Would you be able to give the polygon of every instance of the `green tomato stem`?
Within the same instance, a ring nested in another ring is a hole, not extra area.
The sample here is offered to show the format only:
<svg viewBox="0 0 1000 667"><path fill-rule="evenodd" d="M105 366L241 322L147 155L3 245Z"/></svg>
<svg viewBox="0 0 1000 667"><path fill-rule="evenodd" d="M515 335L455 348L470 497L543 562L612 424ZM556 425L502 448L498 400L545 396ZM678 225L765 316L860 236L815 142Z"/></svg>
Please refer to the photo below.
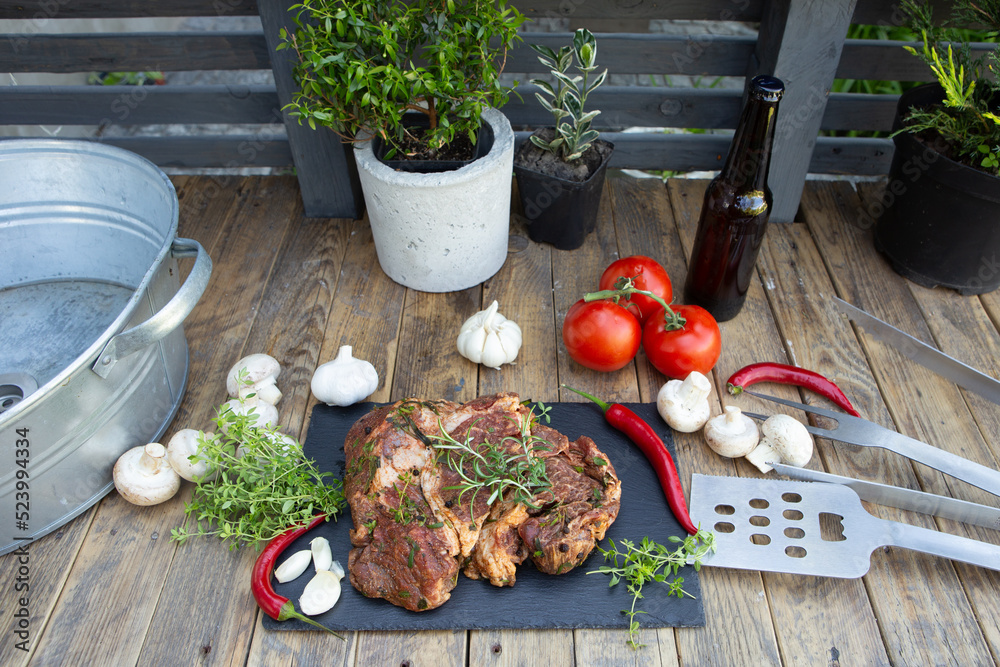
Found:
<svg viewBox="0 0 1000 667"><path fill-rule="evenodd" d="M665 329L669 331L681 329L686 323L686 319L681 315L670 308L666 301L659 296L649 291L636 288L631 278L625 278L623 286L619 288L594 292L585 294L584 300L589 302L608 299L612 300L617 304L621 298L627 298L634 294L640 294L651 298L664 308Z"/></svg>

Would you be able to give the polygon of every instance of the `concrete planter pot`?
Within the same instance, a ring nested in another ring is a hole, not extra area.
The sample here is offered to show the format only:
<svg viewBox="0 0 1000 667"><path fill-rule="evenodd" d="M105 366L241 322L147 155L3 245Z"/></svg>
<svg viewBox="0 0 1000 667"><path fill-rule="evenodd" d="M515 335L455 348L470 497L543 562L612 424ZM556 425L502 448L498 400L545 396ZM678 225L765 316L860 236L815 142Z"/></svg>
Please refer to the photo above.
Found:
<svg viewBox="0 0 1000 667"><path fill-rule="evenodd" d="M430 174L395 171L376 159L369 141L356 146L355 156L380 266L393 281L414 289L429 292L459 291L478 284L493 276L506 260L510 219L510 199L513 168L514 135L507 117L495 109L485 109L482 120L489 123L494 133L494 145L487 155L457 170Z"/></svg>

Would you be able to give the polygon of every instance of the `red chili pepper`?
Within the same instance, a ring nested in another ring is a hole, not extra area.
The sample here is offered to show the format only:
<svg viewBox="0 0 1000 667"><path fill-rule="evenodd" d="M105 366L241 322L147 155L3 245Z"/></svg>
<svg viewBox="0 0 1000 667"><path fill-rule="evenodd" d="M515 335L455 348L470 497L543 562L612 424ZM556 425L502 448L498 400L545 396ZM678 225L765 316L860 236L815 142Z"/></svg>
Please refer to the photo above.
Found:
<svg viewBox="0 0 1000 667"><path fill-rule="evenodd" d="M776 363L767 362L751 364L735 372L727 381L727 388L730 394L737 395L745 388L760 382L772 382L793 385L808 389L829 399L846 412L856 417L861 417L849 400L836 384L822 375L799 367Z"/></svg>
<svg viewBox="0 0 1000 667"><path fill-rule="evenodd" d="M279 621L295 618L320 628L342 639L344 637L297 611L289 599L277 594L272 587L271 579L276 561L283 552L294 540L326 519L326 514L318 514L309 523L294 527L270 540L258 557L253 568L251 578L251 588L254 598L262 610L273 619Z"/></svg>
<svg viewBox="0 0 1000 667"><path fill-rule="evenodd" d="M686 531L694 536L698 531L689 514L678 472L673 459L661 439L647 423L630 409L620 404L609 404L591 395L563 384L562 386L593 401L602 409L609 424L626 435L643 453L653 467L672 513Z"/></svg>

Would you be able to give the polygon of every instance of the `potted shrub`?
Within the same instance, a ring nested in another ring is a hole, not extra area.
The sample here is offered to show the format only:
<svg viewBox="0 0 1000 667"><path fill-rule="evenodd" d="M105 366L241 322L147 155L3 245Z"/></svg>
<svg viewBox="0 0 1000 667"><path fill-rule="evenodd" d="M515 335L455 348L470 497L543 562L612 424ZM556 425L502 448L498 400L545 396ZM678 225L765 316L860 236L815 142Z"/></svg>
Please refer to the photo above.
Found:
<svg viewBox="0 0 1000 667"><path fill-rule="evenodd" d="M997 175L1000 162L1000 87L991 71L998 58L997 50L974 59L968 43L954 44L957 33L948 26L934 26L928 5L911 1L904 3L915 27L923 36L923 50L907 49L927 61L938 81L911 89L899 98L893 136L895 147L883 213L874 228L874 243L898 273L921 285L950 287L966 295L986 293L1000 287L1000 180ZM951 20L959 25L984 24L993 29L1000 28L1000 3L958 0Z"/></svg>
<svg viewBox="0 0 1000 667"><path fill-rule="evenodd" d="M299 58L293 74L299 86L289 107L290 114L313 127L329 128L354 143L355 156L380 265L393 280L418 290L441 292L468 288L490 278L506 260L510 215L510 198L514 138L509 122L499 111L512 89L499 81L507 50L513 45L524 16L500 0L306 0L293 6L295 32L282 31L280 48L293 49Z"/></svg>
<svg viewBox="0 0 1000 667"><path fill-rule="evenodd" d="M594 77L597 49L596 38L587 29L578 29L574 35L572 46L562 46L558 52L541 45L530 45L539 55L539 61L550 70L554 85L545 80L535 79L531 81L543 90L535 94L542 106L553 114L555 126L538 128L519 148L514 159L514 166L523 213L528 222L529 236L536 241L550 243L560 249L573 249L582 245L587 235L595 228L606 169L614 148L612 143L599 138L599 133L590 126L600 110L587 111L585 107L588 96L606 80L607 70ZM570 76L571 65L578 74Z"/></svg>

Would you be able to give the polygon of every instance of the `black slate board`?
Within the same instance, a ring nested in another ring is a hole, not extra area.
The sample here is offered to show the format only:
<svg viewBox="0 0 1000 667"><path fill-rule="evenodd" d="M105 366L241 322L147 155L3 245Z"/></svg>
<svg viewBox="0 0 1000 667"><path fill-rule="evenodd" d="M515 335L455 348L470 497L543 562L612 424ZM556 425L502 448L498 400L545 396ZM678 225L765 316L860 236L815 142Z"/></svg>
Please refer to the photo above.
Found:
<svg viewBox="0 0 1000 667"><path fill-rule="evenodd" d="M535 628L628 628L628 619L622 612L632 604L624 582L610 588L608 575L587 573L605 562L596 549L582 566L558 577L538 572L528 560L519 567L515 586L500 588L461 575L449 601L434 610L413 613L382 600L365 598L344 579L341 599L333 609L314 618L333 630L408 630ZM640 541L646 536L669 547L668 536L686 534L672 516L655 475L639 450L623 435L608 425L598 407L586 403L553 403L550 425L572 439L588 434L609 457L622 481L622 503L618 518L610 528L601 546L607 547L607 539ZM343 445L348 429L374 405L370 403L341 408L318 405L314 408L303 450L320 468L342 479L345 465ZM665 584L647 583L636 609L646 612L635 617L643 627L694 627L706 624L697 573L691 566L680 569L686 591L695 598L668 596ZM284 556L309 547L309 541L320 534L330 541L334 557L346 568L350 544L348 532L352 525L349 511L343 512L338 521L321 524L289 546ZM662 424L653 404L628 404L631 408L653 426L675 455L669 428ZM311 569L294 581L275 585L276 592L296 602L310 577ZM271 630L318 630L294 618L280 623L264 615L263 624Z"/></svg>

